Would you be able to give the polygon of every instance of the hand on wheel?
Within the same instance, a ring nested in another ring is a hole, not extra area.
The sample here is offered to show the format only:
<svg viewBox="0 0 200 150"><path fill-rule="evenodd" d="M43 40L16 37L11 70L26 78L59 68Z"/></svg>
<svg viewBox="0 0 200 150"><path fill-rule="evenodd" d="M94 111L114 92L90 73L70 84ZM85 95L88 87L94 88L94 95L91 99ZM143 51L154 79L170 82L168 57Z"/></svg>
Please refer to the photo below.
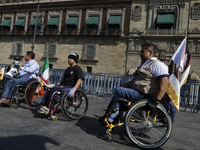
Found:
<svg viewBox="0 0 200 150"><path fill-rule="evenodd" d="M156 106L158 105L159 101L157 97L152 98L154 99L148 99L148 102L146 104L146 109L149 110L155 110Z"/></svg>
<svg viewBox="0 0 200 150"><path fill-rule="evenodd" d="M72 98L73 98L73 96L76 90L76 88L72 88L71 90L70 88L69 94L68 92L67 97Z"/></svg>

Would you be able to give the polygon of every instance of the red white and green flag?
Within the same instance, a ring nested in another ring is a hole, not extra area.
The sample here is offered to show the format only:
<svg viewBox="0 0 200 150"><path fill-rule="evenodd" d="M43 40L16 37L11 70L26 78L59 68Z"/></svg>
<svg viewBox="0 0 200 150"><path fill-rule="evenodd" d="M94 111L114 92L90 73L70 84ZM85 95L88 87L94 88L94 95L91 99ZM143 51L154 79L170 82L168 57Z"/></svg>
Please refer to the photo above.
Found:
<svg viewBox="0 0 200 150"><path fill-rule="evenodd" d="M49 62L48 55L40 71L42 74L41 78L47 85L49 81Z"/></svg>

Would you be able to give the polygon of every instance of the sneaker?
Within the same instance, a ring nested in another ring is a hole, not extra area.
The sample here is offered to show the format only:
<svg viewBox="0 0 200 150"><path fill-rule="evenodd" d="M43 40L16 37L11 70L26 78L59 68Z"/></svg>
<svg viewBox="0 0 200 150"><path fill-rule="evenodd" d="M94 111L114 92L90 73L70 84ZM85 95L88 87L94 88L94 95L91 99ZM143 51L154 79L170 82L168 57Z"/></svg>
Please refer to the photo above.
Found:
<svg viewBox="0 0 200 150"><path fill-rule="evenodd" d="M41 106L38 110L39 113L44 113L46 116L49 112L49 108L48 108L45 106Z"/></svg>

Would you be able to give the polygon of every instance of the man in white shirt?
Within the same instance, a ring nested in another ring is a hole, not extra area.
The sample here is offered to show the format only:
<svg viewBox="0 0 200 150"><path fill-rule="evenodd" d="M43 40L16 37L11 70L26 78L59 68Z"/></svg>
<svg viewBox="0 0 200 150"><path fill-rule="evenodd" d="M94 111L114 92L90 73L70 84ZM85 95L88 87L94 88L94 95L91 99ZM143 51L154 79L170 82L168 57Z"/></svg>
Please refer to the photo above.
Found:
<svg viewBox="0 0 200 150"><path fill-rule="evenodd" d="M6 86L2 95L2 100L1 98L0 103L9 103L11 99L14 88L18 85L25 83L30 79L32 78L36 78L36 74L34 73L39 73L39 67L38 63L34 60L35 56L35 54L31 51L27 51L27 55L26 53L25 58L26 63L21 67L19 67L20 71L19 72L19 77L15 78L12 79L6 82Z"/></svg>
<svg viewBox="0 0 200 150"><path fill-rule="evenodd" d="M155 56L155 52L156 48L153 44L143 44L140 53L141 61L142 61L140 66L138 68L133 75L134 76L132 80L126 83L120 87L117 87L114 92L114 95L103 117L100 117L99 120L102 124L102 125L105 124L105 118L108 118L111 113L117 109L120 109L120 107L121 102L116 100L119 98L122 98L130 100L137 101L143 98L143 95L146 95L148 99L153 99L150 101L148 101L147 106L148 106L154 109L159 102L163 97L165 94L167 90L169 81L168 78L169 77L168 68L165 64L158 60Z"/></svg>

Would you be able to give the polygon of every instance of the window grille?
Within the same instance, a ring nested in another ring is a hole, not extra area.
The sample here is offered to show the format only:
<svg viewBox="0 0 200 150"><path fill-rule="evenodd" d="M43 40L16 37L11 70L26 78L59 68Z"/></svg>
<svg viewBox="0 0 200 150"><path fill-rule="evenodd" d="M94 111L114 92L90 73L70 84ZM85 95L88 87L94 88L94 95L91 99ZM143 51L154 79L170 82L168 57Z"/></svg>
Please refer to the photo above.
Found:
<svg viewBox="0 0 200 150"><path fill-rule="evenodd" d="M13 45L13 50L12 55L22 56L23 54L23 42L21 41L15 41Z"/></svg>
<svg viewBox="0 0 200 150"><path fill-rule="evenodd" d="M91 61L92 60L97 61L97 49L98 45L93 43L86 43L83 45L83 49L82 58L80 59L84 60L88 60Z"/></svg>
<svg viewBox="0 0 200 150"><path fill-rule="evenodd" d="M90 59L94 59L94 46L88 46L87 49L87 57L85 58Z"/></svg>
<svg viewBox="0 0 200 150"><path fill-rule="evenodd" d="M44 56L47 57L48 56L50 58L55 58L56 57L57 43L58 42L47 42L46 44L46 48Z"/></svg>

